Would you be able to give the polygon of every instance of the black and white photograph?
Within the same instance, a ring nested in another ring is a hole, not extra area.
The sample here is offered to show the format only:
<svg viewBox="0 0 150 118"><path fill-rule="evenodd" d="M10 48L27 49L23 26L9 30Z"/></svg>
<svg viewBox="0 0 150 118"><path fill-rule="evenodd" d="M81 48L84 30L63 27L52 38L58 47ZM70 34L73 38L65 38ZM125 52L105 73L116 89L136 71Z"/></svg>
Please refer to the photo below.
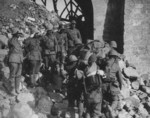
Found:
<svg viewBox="0 0 150 118"><path fill-rule="evenodd" d="M150 118L150 0L0 0L0 118Z"/></svg>

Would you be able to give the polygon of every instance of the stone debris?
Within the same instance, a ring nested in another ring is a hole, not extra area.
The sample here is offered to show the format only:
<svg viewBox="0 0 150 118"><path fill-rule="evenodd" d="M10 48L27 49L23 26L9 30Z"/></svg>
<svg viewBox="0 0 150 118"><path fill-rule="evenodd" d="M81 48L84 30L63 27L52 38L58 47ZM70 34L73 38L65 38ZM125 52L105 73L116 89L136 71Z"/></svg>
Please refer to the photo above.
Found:
<svg viewBox="0 0 150 118"><path fill-rule="evenodd" d="M4 2L4 6L0 6L0 49L0 81L1 79L0 86L0 118L48 118L48 114L53 117L57 117L64 114L64 117L71 117L71 115L75 113L75 109L68 109L68 102L59 94L52 91L47 92L41 87L36 88L33 92L29 91L23 92L19 94L16 98L10 96L6 91L5 87L2 86L5 84L9 87L9 81L8 83L9 74L9 70L8 66L1 62L7 60L7 56L8 50L6 49L8 45L8 40L12 37L12 33L11 28L18 27L24 35L24 37L20 39L21 43L24 39L28 38L34 29L36 27L42 36L46 29L53 29L53 27L58 25L59 19L55 12L51 12L47 10L44 6L37 5L37 4L28 0L8 0ZM146 74L140 75L137 71L135 67L124 61L120 59L119 64L122 71L122 75L124 78L124 85L122 88L120 98L120 106L118 110L117 110L115 114L119 118L146 118L150 117L150 75ZM84 58L88 58L91 53L84 49L81 53L85 53ZM105 47L102 51L106 52L109 50ZM24 87L21 85L20 89L22 90Z"/></svg>
<svg viewBox="0 0 150 118"><path fill-rule="evenodd" d="M116 112L118 118L146 118L150 117L150 111L149 113L150 107L150 95L149 97L150 91L150 78L149 73L147 74L140 75L137 71L135 67L134 68L129 65L130 64L126 65L128 64L124 61L122 59L119 63L120 67L122 71L122 75L124 79L124 84L121 91L120 103L120 107L119 108Z"/></svg>
<svg viewBox="0 0 150 118"><path fill-rule="evenodd" d="M36 101L35 100L34 95L30 93L21 93L17 96L17 100L22 103L27 103Z"/></svg>
<svg viewBox="0 0 150 118"><path fill-rule="evenodd" d="M125 68L124 71L125 75L130 78L135 78L139 77L139 75L137 71L135 71L137 70L131 67L127 67L129 68Z"/></svg>

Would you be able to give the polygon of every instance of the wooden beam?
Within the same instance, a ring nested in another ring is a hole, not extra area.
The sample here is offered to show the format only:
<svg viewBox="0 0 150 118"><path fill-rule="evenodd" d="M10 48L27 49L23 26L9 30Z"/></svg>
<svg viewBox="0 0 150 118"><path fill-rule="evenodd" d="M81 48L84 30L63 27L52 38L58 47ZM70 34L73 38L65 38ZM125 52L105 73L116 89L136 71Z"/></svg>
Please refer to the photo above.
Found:
<svg viewBox="0 0 150 118"><path fill-rule="evenodd" d="M70 0L70 8L71 16L73 16L73 2L74 1Z"/></svg>
<svg viewBox="0 0 150 118"><path fill-rule="evenodd" d="M64 0L66 7L67 5L67 4L66 0ZM68 6L67 8L66 8L69 13L69 11Z"/></svg>
<svg viewBox="0 0 150 118"><path fill-rule="evenodd" d="M82 12L82 8L81 10L78 4L77 6L74 2L73 5L76 5L74 6L79 8L77 9L81 12Z"/></svg>
<svg viewBox="0 0 150 118"><path fill-rule="evenodd" d="M65 21L69 22L71 21L63 18L60 19L63 21Z"/></svg>
<svg viewBox="0 0 150 118"><path fill-rule="evenodd" d="M57 4L58 0L53 0L53 4L55 12L58 14Z"/></svg>
<svg viewBox="0 0 150 118"><path fill-rule="evenodd" d="M70 3L69 1L68 3L64 9L63 10L61 14L60 13L60 18L64 12L67 8Z"/></svg>
<svg viewBox="0 0 150 118"><path fill-rule="evenodd" d="M47 0L41 0L44 5L46 6Z"/></svg>

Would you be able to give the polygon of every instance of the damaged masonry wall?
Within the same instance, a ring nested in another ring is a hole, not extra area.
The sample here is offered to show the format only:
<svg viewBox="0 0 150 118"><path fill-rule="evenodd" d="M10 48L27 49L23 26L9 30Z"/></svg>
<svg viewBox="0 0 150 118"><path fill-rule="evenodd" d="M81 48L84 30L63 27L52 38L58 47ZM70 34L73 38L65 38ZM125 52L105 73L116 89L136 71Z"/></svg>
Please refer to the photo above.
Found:
<svg viewBox="0 0 150 118"><path fill-rule="evenodd" d="M134 64L139 72L139 73L143 73L146 74L150 72L150 33L150 1L148 0L126 0L125 3L125 19L124 24L125 22L124 43L124 53L129 61L130 62Z"/></svg>

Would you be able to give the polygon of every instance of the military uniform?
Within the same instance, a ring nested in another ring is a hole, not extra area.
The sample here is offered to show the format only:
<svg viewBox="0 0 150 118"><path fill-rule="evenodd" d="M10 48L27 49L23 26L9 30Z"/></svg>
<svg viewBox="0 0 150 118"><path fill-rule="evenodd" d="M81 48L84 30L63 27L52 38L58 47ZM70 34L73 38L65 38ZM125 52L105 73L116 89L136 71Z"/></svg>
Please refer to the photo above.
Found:
<svg viewBox="0 0 150 118"><path fill-rule="evenodd" d="M69 41L70 46L72 46L79 43L82 43L82 40L80 32L78 29L74 28L75 29L69 29L70 38L71 38Z"/></svg>
<svg viewBox="0 0 150 118"><path fill-rule="evenodd" d="M45 36L43 42L44 40L43 45L44 43L43 49L44 47L44 59L46 67L47 68L50 66L52 66L56 60L56 56L57 50L58 46L57 48L58 44L57 41L56 36L52 34L53 35L47 36Z"/></svg>
<svg viewBox="0 0 150 118"><path fill-rule="evenodd" d="M68 43L69 51L70 51L69 54L73 49L75 45L82 44L82 38L79 30L75 28L75 26L67 30L66 31L68 35ZM71 23L71 25L75 25L77 23L73 20Z"/></svg>
<svg viewBox="0 0 150 118"><path fill-rule="evenodd" d="M90 58L88 59L93 61L91 66L87 66L87 68L85 70L84 89L85 87L85 98L86 112L87 114L85 115L90 115L90 117L97 118L101 116L101 112L102 96L101 82L101 78L99 74L97 73L98 69L98 67L96 63L94 62L97 61L93 58ZM93 56L92 54L91 56Z"/></svg>
<svg viewBox="0 0 150 118"><path fill-rule="evenodd" d="M9 59L9 63L10 73L10 77L11 85L13 89L12 90L14 94L14 87L16 90L16 92L19 92L20 79L22 71L23 54L23 51L20 43L19 42L17 37L13 37L13 38L9 40L8 44L9 50L9 55L8 53Z"/></svg>
<svg viewBox="0 0 150 118"><path fill-rule="evenodd" d="M36 85L36 81L38 74L39 70L40 72L40 67L42 59L41 53L40 40L39 41L38 37L32 37L34 38L29 38L24 41L25 49L27 53L26 56L29 61L30 65L30 69L31 83L34 85Z"/></svg>
<svg viewBox="0 0 150 118"><path fill-rule="evenodd" d="M108 101L110 103L113 110L116 110L118 105L119 96L120 92L120 88L122 87L122 79L121 72L118 62L117 58L110 58L107 62L107 64L105 68L106 76L105 80L104 78L103 81L103 95L104 99ZM111 51L109 55L117 56L118 53L113 50L114 51Z"/></svg>
<svg viewBox="0 0 150 118"><path fill-rule="evenodd" d="M63 32L59 32L57 35L58 49L57 48L58 53L58 57L60 62L63 63L64 63L65 59L66 54L67 56L68 46L68 41L67 34Z"/></svg>

